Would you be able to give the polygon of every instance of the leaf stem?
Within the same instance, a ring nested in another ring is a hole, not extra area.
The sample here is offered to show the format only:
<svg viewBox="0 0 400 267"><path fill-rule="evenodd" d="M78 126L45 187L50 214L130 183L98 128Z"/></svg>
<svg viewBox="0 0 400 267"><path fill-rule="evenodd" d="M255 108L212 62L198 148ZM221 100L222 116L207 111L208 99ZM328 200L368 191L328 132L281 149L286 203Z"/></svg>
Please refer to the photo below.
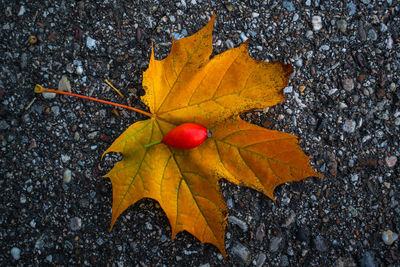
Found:
<svg viewBox="0 0 400 267"><path fill-rule="evenodd" d="M144 147L147 148L160 143L162 142L160 139L159 141L153 142L145 145Z"/></svg>
<svg viewBox="0 0 400 267"><path fill-rule="evenodd" d="M136 112L140 113L149 117L154 117L154 115L152 114L136 108L116 103L91 97L86 96L67 92L61 91L45 88L40 85L36 84L35 89L35 93L44 93L46 92L59 94L71 96L80 98L94 101L119 107L135 111Z"/></svg>

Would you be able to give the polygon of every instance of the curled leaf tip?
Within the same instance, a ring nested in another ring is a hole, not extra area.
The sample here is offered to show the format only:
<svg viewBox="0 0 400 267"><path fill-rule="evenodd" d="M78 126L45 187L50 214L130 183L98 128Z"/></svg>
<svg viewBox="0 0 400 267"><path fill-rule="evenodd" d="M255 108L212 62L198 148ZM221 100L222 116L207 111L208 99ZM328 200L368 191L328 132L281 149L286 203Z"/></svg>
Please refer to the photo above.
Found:
<svg viewBox="0 0 400 267"><path fill-rule="evenodd" d="M36 83L34 90L35 93L41 93L45 92L45 90L41 85L37 84Z"/></svg>

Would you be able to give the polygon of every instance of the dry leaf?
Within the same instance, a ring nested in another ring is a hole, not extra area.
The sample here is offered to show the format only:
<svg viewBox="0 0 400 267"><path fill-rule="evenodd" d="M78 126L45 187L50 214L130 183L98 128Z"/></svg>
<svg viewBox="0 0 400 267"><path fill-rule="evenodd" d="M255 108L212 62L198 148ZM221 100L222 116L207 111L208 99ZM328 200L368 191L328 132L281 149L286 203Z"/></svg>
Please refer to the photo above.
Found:
<svg viewBox="0 0 400 267"><path fill-rule="evenodd" d="M292 71L291 65L285 65L279 62L269 63L254 60L248 54L248 42L209 59L212 52L212 32L215 16L203 29L192 36L173 42L169 56L161 61L155 59L153 50L148 68L143 75L143 84L146 94L142 99L148 106L153 117L147 120L134 123L117 139L104 154L110 152L121 152L123 157L105 177L110 177L113 188L112 227L119 215L131 205L143 198L152 198L159 202L166 214L171 225L173 239L178 232L185 230L192 234L202 242L214 244L226 256L224 240L227 212L227 208L219 188L218 179L224 178L233 183L253 188L273 199L273 190L277 185L290 181L297 181L309 176L321 176L311 169L307 156L300 150L296 136L259 127L243 121L238 117L240 113L256 108L263 108L274 105L284 100L282 92ZM184 122L194 122L211 130L214 135L196 148L188 150L175 149L162 144L146 148L145 145L162 139L167 132Z"/></svg>

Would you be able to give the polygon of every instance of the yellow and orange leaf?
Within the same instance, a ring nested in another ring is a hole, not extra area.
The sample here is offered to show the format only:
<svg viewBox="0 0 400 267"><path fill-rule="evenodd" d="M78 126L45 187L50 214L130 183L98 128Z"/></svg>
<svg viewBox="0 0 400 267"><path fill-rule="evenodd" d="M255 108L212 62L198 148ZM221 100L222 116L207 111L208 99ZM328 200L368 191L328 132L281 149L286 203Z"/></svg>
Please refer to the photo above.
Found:
<svg viewBox="0 0 400 267"><path fill-rule="evenodd" d="M299 149L297 136L270 130L240 120L239 114L255 108L265 108L284 101L282 90L287 84L293 70L291 66L279 62L269 63L253 60L249 55L247 42L236 48L227 51L210 59L212 51L212 32L215 15L210 22L196 34L173 42L169 56L162 60L156 60L152 51L149 67L144 73L143 84L146 94L142 99L153 115L151 119L134 123L103 153L116 152L122 153L123 157L105 177L110 177L113 187L112 228L118 216L130 206L142 198L151 198L158 201L168 218L172 228L172 239L178 232L186 230L203 242L214 244L225 257L224 239L227 214L227 208L219 188L218 180L224 178L233 183L253 188L273 199L274 188L280 184L290 181L298 181L309 176L322 177L310 167L308 157ZM145 145L162 139L167 132L185 122L197 123L211 130L214 135L198 147L188 150L177 149L161 144L146 148Z"/></svg>

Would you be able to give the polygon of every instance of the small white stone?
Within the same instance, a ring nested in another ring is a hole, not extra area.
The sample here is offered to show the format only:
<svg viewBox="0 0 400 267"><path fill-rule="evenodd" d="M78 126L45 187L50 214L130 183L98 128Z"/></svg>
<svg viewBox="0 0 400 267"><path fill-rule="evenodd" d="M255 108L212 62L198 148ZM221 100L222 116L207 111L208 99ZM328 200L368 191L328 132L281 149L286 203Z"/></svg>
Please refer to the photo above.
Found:
<svg viewBox="0 0 400 267"><path fill-rule="evenodd" d="M246 42L248 38L244 32L241 32L240 37L244 43L245 42Z"/></svg>
<svg viewBox="0 0 400 267"><path fill-rule="evenodd" d="M346 120L343 126L343 131L350 133L353 133L355 131L356 127L356 122L353 120Z"/></svg>
<svg viewBox="0 0 400 267"><path fill-rule="evenodd" d="M88 36L87 39L86 44L89 49L92 50L96 48L97 41L92 38Z"/></svg>
<svg viewBox="0 0 400 267"><path fill-rule="evenodd" d="M358 175L359 174L351 174L351 181L353 182L357 182L359 178Z"/></svg>
<svg viewBox="0 0 400 267"><path fill-rule="evenodd" d="M64 183L68 183L70 182L72 178L72 174L71 170L67 169L64 171L63 180Z"/></svg>
<svg viewBox="0 0 400 267"><path fill-rule="evenodd" d="M255 12L253 12L252 15L253 18L255 18L259 17L259 13Z"/></svg>
<svg viewBox="0 0 400 267"><path fill-rule="evenodd" d="M313 29L314 31L318 31L322 29L322 20L320 16L313 16L312 19L312 23Z"/></svg>
<svg viewBox="0 0 400 267"><path fill-rule="evenodd" d="M56 93L55 93L46 92L42 93L42 96L46 99L51 99L55 98L56 94Z"/></svg>
<svg viewBox="0 0 400 267"><path fill-rule="evenodd" d="M19 16L25 15L24 14L26 10L24 6L21 6L18 13L18 17Z"/></svg>
<svg viewBox="0 0 400 267"><path fill-rule="evenodd" d="M82 66L77 66L76 71L76 72L78 75L82 75L83 74L83 70Z"/></svg>
<svg viewBox="0 0 400 267"><path fill-rule="evenodd" d="M286 93L292 93L293 89L293 87L292 86L288 86L284 88L283 92Z"/></svg>
<svg viewBox="0 0 400 267"><path fill-rule="evenodd" d="M25 204L27 200L25 195L23 193L20 197L20 202L21 204Z"/></svg>
<svg viewBox="0 0 400 267"><path fill-rule="evenodd" d="M71 157L68 155L66 155L62 154L61 157L61 161L64 163L66 163L70 161Z"/></svg>
<svg viewBox="0 0 400 267"><path fill-rule="evenodd" d="M330 89L328 92L329 97L330 96L336 93L338 90L337 88L332 88L334 89Z"/></svg>
<svg viewBox="0 0 400 267"><path fill-rule="evenodd" d="M19 260L20 258L21 250L19 248L15 247L14 246L11 250L11 254L14 259L15 260Z"/></svg>
<svg viewBox="0 0 400 267"><path fill-rule="evenodd" d="M398 238L398 234L391 231L392 230L387 230L382 233L382 239L386 245L392 245Z"/></svg>
<svg viewBox="0 0 400 267"><path fill-rule="evenodd" d="M348 107L344 102L340 102L339 104L339 108L342 109L344 109Z"/></svg>

